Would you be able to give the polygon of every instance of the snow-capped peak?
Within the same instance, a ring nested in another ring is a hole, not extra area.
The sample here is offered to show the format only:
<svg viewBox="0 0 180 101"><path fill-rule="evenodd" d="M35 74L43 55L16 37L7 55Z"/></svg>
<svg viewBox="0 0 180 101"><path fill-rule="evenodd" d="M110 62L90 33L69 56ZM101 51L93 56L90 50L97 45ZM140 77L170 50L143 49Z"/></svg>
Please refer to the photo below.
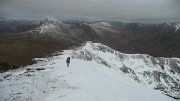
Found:
<svg viewBox="0 0 180 101"><path fill-rule="evenodd" d="M46 18L41 22L54 24L59 24L63 25L64 24L60 21L52 17L47 17L49 18Z"/></svg>
<svg viewBox="0 0 180 101"><path fill-rule="evenodd" d="M54 30L59 30L63 27L63 23L56 19L51 17L49 17L37 23L41 24L40 25L40 27L38 28L40 31L40 33L44 33L48 31L49 30L54 31L52 30L56 31Z"/></svg>

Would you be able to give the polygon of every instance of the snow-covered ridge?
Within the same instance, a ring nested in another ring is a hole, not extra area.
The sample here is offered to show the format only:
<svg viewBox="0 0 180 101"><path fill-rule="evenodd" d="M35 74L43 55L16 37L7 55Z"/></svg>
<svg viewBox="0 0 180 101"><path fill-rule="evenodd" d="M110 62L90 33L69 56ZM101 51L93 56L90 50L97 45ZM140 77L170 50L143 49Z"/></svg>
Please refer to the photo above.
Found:
<svg viewBox="0 0 180 101"><path fill-rule="evenodd" d="M148 55L142 54L127 54L121 53L111 48L100 43L87 42L81 46L81 47L54 54L54 56L47 58L33 59L39 63L22 68L16 70L10 71L4 73L0 73L0 99L3 101L178 101L174 99L163 94L166 94L175 98L179 98L179 70L180 59L176 58L154 58ZM70 67L67 67L65 61L68 56L72 56ZM162 91L157 91L151 88L157 89Z"/></svg>
<svg viewBox="0 0 180 101"><path fill-rule="evenodd" d="M122 72L126 75L133 78L136 81L150 87L161 91L165 94L176 98L180 98L180 59L178 58L165 58L161 57L159 58L155 58L149 55L145 54L124 54L112 49L111 48L100 43L96 43L88 42L81 47L72 51L72 57L74 58L92 61L92 60L104 65Z"/></svg>

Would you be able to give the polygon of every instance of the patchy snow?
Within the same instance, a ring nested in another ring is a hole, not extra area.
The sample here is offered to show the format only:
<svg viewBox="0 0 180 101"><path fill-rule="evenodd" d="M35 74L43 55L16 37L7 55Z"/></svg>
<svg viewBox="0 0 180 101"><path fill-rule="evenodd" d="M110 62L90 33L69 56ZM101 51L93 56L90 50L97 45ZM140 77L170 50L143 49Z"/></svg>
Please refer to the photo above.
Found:
<svg viewBox="0 0 180 101"><path fill-rule="evenodd" d="M117 32L117 30L113 29L113 28L110 22L97 22L99 23L95 23L89 24L96 32L101 33L105 31L112 32Z"/></svg>
<svg viewBox="0 0 180 101"><path fill-rule="evenodd" d="M110 27L111 27L111 26L110 22L99 22L90 24L91 26L102 27L107 27L105 28Z"/></svg>
<svg viewBox="0 0 180 101"><path fill-rule="evenodd" d="M45 20L38 22L41 26L36 29L40 30L40 33L44 33L48 31L49 30L57 30L57 31L61 29L62 26L63 28L63 23L58 20L51 17L46 18Z"/></svg>
<svg viewBox="0 0 180 101"><path fill-rule="evenodd" d="M44 33L48 31L48 29L55 28L55 25L51 24L47 24L49 25L44 25L38 28L40 28L40 33Z"/></svg>
<svg viewBox="0 0 180 101"><path fill-rule="evenodd" d="M147 70L153 71L154 70L159 70L156 65L151 65L147 66L142 60L140 56L137 58L138 55L130 55L117 52L110 48L101 44L97 43L88 42L83 46L73 50L67 50L63 52L63 55L56 56L45 59L41 58L41 61L36 64L22 68L16 70L3 73L0 74L0 97L1 101L178 101L174 99L163 94L161 91L155 90L148 86L138 82L130 77L134 75L124 73L118 69L125 65L128 67L129 66L134 70L140 80L146 80L139 74L136 72L140 72ZM65 61L68 56L72 56L70 67L67 67ZM90 58L91 56L91 61L83 61ZM107 66L102 63L107 62Z"/></svg>
<svg viewBox="0 0 180 101"><path fill-rule="evenodd" d="M166 23L166 26L173 27L174 28L174 32L177 32L180 28L180 23L178 22L174 22L170 23Z"/></svg>
<svg viewBox="0 0 180 101"><path fill-rule="evenodd" d="M179 30L180 28L180 24L176 24L175 27L175 32Z"/></svg>
<svg viewBox="0 0 180 101"><path fill-rule="evenodd" d="M100 22L97 24L103 25L101 26L111 27L111 24L108 22Z"/></svg>

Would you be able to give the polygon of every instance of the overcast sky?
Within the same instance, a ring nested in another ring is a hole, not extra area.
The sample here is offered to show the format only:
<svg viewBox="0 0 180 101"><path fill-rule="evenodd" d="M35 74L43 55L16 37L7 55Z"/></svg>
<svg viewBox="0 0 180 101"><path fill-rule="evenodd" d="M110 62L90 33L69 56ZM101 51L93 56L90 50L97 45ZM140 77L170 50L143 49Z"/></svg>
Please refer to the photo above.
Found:
<svg viewBox="0 0 180 101"><path fill-rule="evenodd" d="M66 16L83 17L87 17L101 19L116 20L145 21L149 21L168 20L166 21L173 20L180 20L180 0L0 0L0 16L44 16L48 15L55 16Z"/></svg>

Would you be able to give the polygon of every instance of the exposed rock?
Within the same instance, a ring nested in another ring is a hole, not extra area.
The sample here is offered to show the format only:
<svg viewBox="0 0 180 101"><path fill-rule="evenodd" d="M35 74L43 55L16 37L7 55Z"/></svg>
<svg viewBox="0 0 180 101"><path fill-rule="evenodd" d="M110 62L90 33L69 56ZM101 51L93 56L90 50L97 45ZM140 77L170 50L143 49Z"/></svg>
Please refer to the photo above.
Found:
<svg viewBox="0 0 180 101"><path fill-rule="evenodd" d="M7 63L1 62L0 65L0 72L9 71L7 70L15 69L20 68L14 65L11 65Z"/></svg>

